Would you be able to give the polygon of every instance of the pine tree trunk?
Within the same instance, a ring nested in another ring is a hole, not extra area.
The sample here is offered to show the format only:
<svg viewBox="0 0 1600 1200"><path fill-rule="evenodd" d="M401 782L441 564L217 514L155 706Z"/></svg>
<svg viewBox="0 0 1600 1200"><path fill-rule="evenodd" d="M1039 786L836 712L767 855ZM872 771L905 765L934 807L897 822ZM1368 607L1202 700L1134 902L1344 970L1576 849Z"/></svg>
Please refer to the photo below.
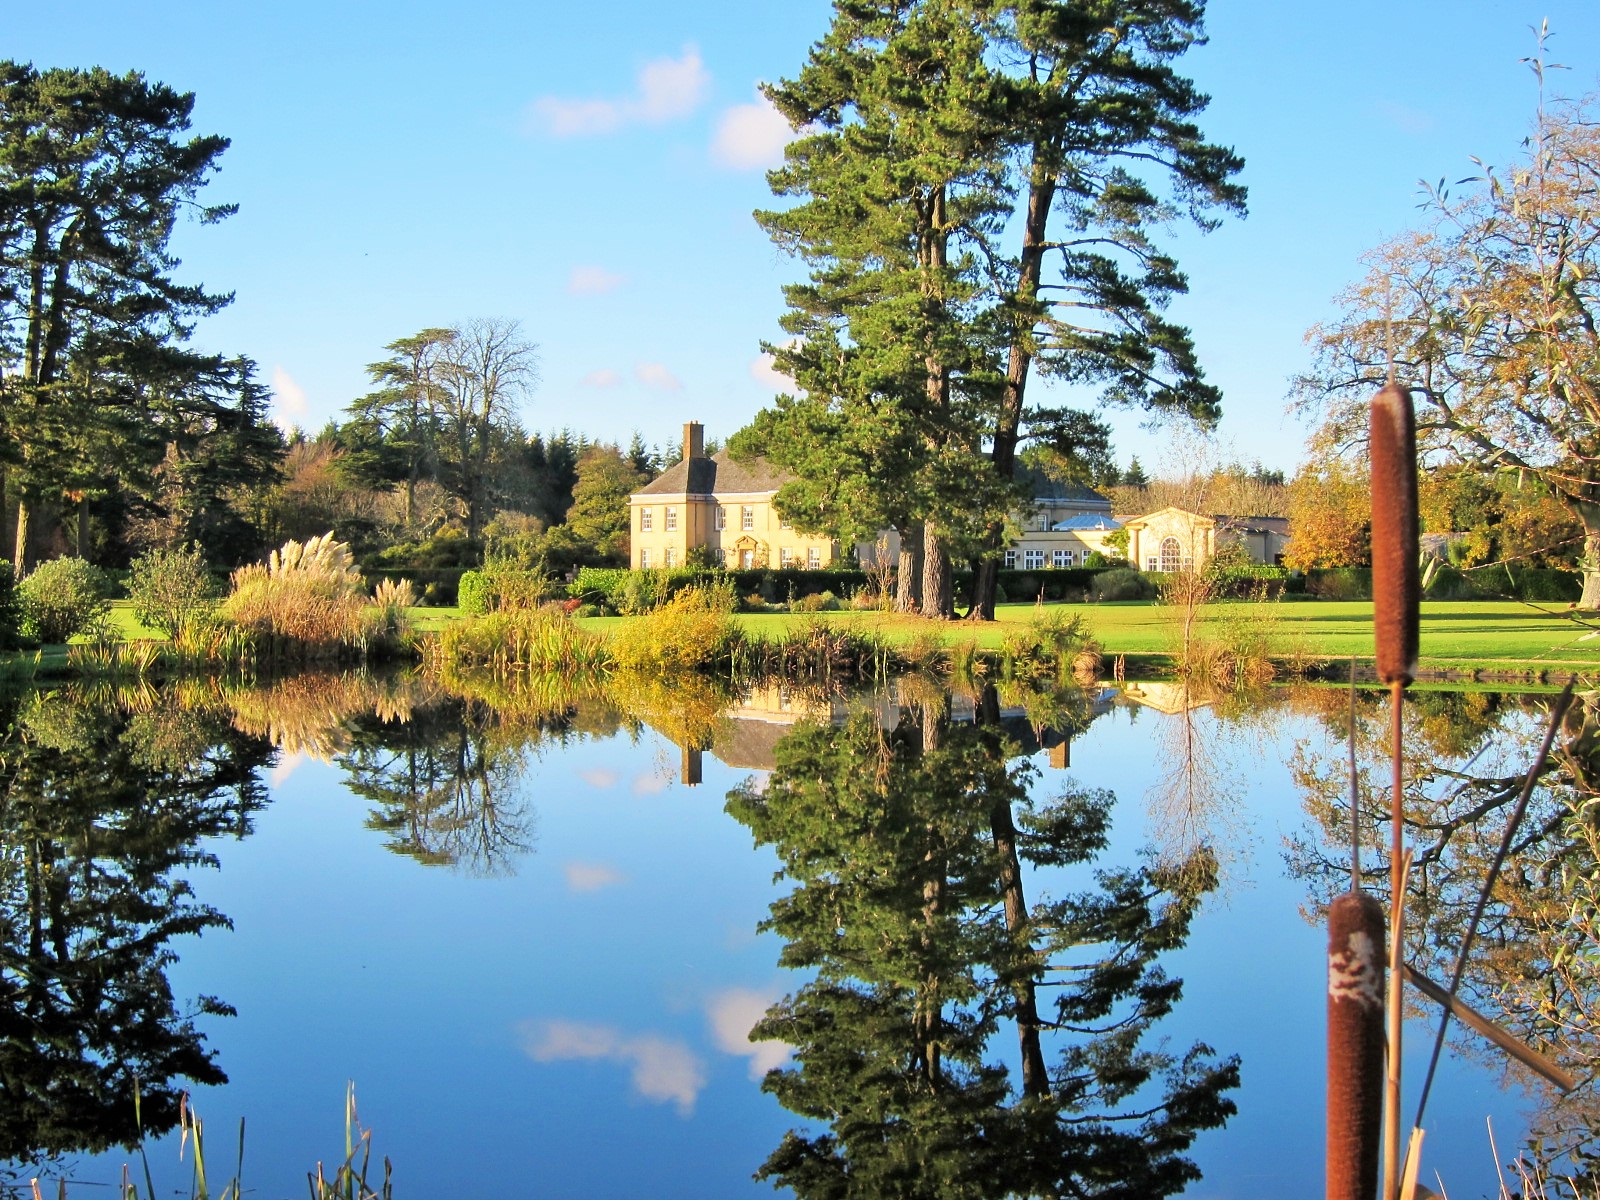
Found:
<svg viewBox="0 0 1600 1200"><path fill-rule="evenodd" d="M1015 477L1016 448L1020 440L1026 386L1033 356L1032 348L1033 324L1037 319L1038 290L1041 280L1049 216L1056 187L1055 176L1047 166L1045 148L1036 145L1030 170L1030 182L1016 290L1013 297L1017 326L1011 330L1007 372L992 444L991 463L994 474L1004 481ZM998 564L994 558L985 559L975 576L973 603L969 616L975 619L994 620ZM1004 526L991 528L987 547L996 554L1004 549Z"/></svg>
<svg viewBox="0 0 1600 1200"><path fill-rule="evenodd" d="M20 579L27 572L28 562L28 550L30 530L30 512L28 502L25 496L19 495L16 508L16 531L13 563L16 577Z"/></svg>
<svg viewBox="0 0 1600 1200"><path fill-rule="evenodd" d="M952 569L948 551L943 538L932 525L925 526L923 577L923 614L937 619L951 619L954 614L952 579Z"/></svg>
<svg viewBox="0 0 1600 1200"><path fill-rule="evenodd" d="M920 611L922 596L922 566L923 532L920 523L898 530L900 541L896 583L896 610L903 613L914 613Z"/></svg>
<svg viewBox="0 0 1600 1200"><path fill-rule="evenodd" d="M76 553L78 557L86 561L90 560L90 544L91 536L89 500L85 498L78 501L77 513L76 548Z"/></svg>

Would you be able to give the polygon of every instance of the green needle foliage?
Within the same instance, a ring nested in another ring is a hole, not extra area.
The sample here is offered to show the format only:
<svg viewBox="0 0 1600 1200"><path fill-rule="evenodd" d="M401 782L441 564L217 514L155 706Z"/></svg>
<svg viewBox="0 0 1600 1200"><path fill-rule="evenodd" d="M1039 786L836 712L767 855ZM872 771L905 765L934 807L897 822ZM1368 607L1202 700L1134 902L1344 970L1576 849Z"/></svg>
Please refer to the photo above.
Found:
<svg viewBox="0 0 1600 1200"><path fill-rule="evenodd" d="M728 810L776 853L793 890L773 904L763 927L784 937L781 963L816 975L769 1011L752 1036L780 1040L795 1048L795 1065L770 1073L763 1087L824 1132L790 1132L758 1174L810 1197L1165 1196L1199 1177L1184 1153L1201 1131L1222 1125L1235 1108L1225 1094L1238 1083L1237 1060L1217 1060L1204 1045L1175 1055L1142 1044L1181 996L1181 983L1160 971L1158 957L1181 946L1201 896L1216 880L1207 855L1171 873L1151 868L1090 871L1108 839L1111 794L1076 791L1044 805L1029 800L1027 767L1008 765L993 688L979 698L979 724L954 726L941 696L886 731L869 715L844 726L804 725L782 742L766 789L745 786L730 795ZM1028 907L1024 880L1041 867L1071 871L1074 891ZM1009 1027L1020 1051L1020 1079L999 1061L991 1040ZM1040 1012L1042 997L1054 998L1054 1013Z"/></svg>

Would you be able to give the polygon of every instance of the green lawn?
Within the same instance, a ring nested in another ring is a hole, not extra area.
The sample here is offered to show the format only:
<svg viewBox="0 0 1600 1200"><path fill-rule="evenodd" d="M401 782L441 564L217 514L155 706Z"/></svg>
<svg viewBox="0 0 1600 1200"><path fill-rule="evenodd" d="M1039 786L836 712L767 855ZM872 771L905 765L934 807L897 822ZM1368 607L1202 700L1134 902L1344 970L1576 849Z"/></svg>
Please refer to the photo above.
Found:
<svg viewBox="0 0 1600 1200"><path fill-rule="evenodd" d="M1508 665L1524 668L1580 667L1600 669L1600 623L1593 630L1555 607L1506 602L1423 603L1420 652L1424 663L1445 667ZM1268 621L1279 654L1300 653L1315 658L1370 657L1372 653L1372 604L1364 602L1305 601L1248 605L1243 603L1211 606L1202 612L1204 621ZM1026 622L1036 611L1033 605L1001 605L997 624L940 623L882 613L846 611L812 615L740 614L737 621L754 635L777 638L802 623L819 619L875 632L893 643L931 634L949 641L972 641L982 648L998 648L1006 626ZM1050 610L1079 614L1108 655L1163 655L1172 650L1175 611L1145 602L1051 606ZM417 625L424 631L436 630L461 615L456 608L418 608ZM113 605L113 618L128 637L154 636L135 621L127 601ZM582 625L601 631L615 627L627 618L583 618Z"/></svg>
<svg viewBox="0 0 1600 1200"><path fill-rule="evenodd" d="M1577 666L1600 669L1600 622L1593 640L1579 640L1592 631L1554 607L1508 602L1423 603L1420 640L1422 661L1443 667L1500 664L1532 668ZM1304 601L1250 605L1241 603L1208 606L1201 615L1204 622L1269 621L1279 654L1301 653L1316 658L1370 657L1373 652L1371 602ZM815 619L873 630L893 642L934 633L950 641L970 640L985 648L997 648L1007 625L1026 622L1036 611L1033 605L1000 605L997 624L938 623L880 613L841 612L802 616L783 614L742 614L737 619L750 632L772 638L802 622ZM1175 634L1175 611L1149 602L1052 605L1049 610L1078 613L1108 655L1170 654ZM603 631L626 618L591 618L583 623Z"/></svg>

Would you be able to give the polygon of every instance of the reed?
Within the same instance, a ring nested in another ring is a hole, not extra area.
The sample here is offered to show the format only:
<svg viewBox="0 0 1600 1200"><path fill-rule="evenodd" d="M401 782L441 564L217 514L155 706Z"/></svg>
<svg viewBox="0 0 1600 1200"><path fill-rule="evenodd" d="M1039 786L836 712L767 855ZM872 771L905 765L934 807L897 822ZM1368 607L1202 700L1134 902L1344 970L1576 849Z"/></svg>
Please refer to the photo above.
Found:
<svg viewBox="0 0 1600 1200"><path fill-rule="evenodd" d="M593 673L608 670L614 655L603 637L586 631L558 608L504 609L449 624L429 644L424 657L436 673L446 666L457 671L474 669L502 673Z"/></svg>
<svg viewBox="0 0 1600 1200"><path fill-rule="evenodd" d="M370 629L364 583L346 544L334 540L331 532L302 543L291 540L272 553L266 562L239 568L232 575L232 590L222 607L223 616L248 633L272 656L307 658L333 657L352 650L366 650Z"/></svg>

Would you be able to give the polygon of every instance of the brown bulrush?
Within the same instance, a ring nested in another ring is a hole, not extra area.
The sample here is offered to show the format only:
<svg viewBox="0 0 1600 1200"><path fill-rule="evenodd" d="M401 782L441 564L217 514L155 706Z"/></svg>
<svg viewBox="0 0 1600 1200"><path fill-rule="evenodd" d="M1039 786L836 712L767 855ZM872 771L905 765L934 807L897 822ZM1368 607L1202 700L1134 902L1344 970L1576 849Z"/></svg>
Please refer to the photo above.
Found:
<svg viewBox="0 0 1600 1200"><path fill-rule="evenodd" d="M1387 1020L1387 1051L1383 1132L1383 1200L1393 1200L1400 1183L1399 1116L1403 1021L1401 955L1407 863L1402 836L1403 765L1402 706L1404 689L1415 676L1419 651L1419 530L1414 413L1409 390L1391 379L1374 397L1370 405L1369 452L1373 508L1372 547L1376 674L1390 689L1392 763L1390 877L1390 951L1394 964L1390 972Z"/></svg>
<svg viewBox="0 0 1600 1200"><path fill-rule="evenodd" d="M1383 906L1372 896L1352 890L1334 899L1329 909L1328 990L1327 1166L1327 1200L1372 1200L1377 1189L1381 1122L1383 1106L1385 964L1384 960L1385 920Z"/></svg>
<svg viewBox="0 0 1600 1200"><path fill-rule="evenodd" d="M1391 382L1375 395L1370 406L1370 460L1372 507L1372 570L1377 674L1382 683L1405 685L1415 677L1419 647L1418 608L1420 599L1417 473L1413 408L1409 390Z"/></svg>

